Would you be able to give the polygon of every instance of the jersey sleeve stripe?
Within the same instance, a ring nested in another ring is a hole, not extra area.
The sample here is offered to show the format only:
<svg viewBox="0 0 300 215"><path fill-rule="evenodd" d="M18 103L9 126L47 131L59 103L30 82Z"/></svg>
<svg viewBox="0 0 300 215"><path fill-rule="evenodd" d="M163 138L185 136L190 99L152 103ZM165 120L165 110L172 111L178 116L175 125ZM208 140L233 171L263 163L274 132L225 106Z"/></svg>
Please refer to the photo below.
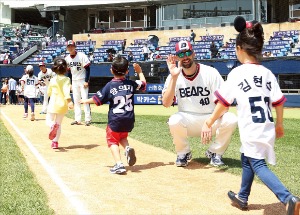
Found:
<svg viewBox="0 0 300 215"><path fill-rule="evenodd" d="M90 64L90 63L87 64L83 67L86 68L91 65Z"/></svg>
<svg viewBox="0 0 300 215"><path fill-rule="evenodd" d="M279 106L285 103L287 100L285 96L283 96L277 101L272 103L273 108L274 107Z"/></svg>
<svg viewBox="0 0 300 215"><path fill-rule="evenodd" d="M220 103L226 107L229 107L230 105L230 103L229 103L220 95L218 91L214 91L216 92L214 93Z"/></svg>
<svg viewBox="0 0 300 215"><path fill-rule="evenodd" d="M99 99L95 94L92 98L96 105L98 106L102 105L100 100Z"/></svg>
<svg viewBox="0 0 300 215"><path fill-rule="evenodd" d="M140 90L144 92L145 90L146 92L146 86L147 86L146 82L142 81L142 88Z"/></svg>

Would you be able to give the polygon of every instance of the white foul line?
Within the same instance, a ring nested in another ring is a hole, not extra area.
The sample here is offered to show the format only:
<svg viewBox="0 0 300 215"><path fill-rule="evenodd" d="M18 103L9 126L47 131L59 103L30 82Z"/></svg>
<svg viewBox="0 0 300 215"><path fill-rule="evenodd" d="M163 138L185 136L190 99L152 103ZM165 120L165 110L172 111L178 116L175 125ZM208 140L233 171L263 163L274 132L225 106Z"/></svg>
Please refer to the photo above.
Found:
<svg viewBox="0 0 300 215"><path fill-rule="evenodd" d="M77 212L77 213L81 215L83 214L87 215L90 214L84 206L71 190L67 187L63 181L59 176L54 170L46 161L38 151L33 145L19 129L7 116L2 109L1 113L26 144L31 151L49 175L54 182L58 186L65 196L73 206Z"/></svg>

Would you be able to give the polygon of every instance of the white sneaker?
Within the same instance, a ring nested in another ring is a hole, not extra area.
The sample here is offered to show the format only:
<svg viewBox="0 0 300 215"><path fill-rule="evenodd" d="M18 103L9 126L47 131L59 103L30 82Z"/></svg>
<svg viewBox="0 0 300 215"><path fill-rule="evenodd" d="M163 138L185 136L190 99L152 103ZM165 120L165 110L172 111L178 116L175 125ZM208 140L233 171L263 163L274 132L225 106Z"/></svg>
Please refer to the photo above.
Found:
<svg viewBox="0 0 300 215"><path fill-rule="evenodd" d="M119 164L115 164L110 170L110 173L115 174L121 174L126 172L126 170L123 164L121 163L122 164L117 165Z"/></svg>

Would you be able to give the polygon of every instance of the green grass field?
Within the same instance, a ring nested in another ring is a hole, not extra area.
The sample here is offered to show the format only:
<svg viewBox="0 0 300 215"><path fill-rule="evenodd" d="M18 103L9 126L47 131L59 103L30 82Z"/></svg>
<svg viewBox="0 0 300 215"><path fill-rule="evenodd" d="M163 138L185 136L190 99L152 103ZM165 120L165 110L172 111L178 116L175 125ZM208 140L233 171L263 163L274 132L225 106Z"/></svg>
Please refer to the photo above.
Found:
<svg viewBox="0 0 300 215"><path fill-rule="evenodd" d="M298 165L300 162L300 148L298 140L300 139L299 125L300 121L300 109L294 108L285 108L284 115L285 136L283 138L276 140L275 149L277 160L276 166L270 166L270 168L280 179L287 188L294 194L300 196L300 173ZM143 142L175 153L174 147L167 123L166 123L170 115L177 112L177 107L165 108L163 106L139 105L135 105L136 120L135 127L129 136ZM239 133L237 129L232 138L231 144L225 154L223 160L227 165L219 169L224 171L241 176L241 171L240 154L239 150L240 146ZM93 125L99 127L106 128L107 118L108 105L104 105L99 107L92 105L92 113ZM200 142L200 138L190 138L190 141L193 154L193 159L198 162L205 164L209 162L204 153L208 147L201 144ZM73 113L69 111L68 117L73 118ZM236 113L236 109L231 107L230 111ZM174 154L174 162L176 158Z"/></svg>
<svg viewBox="0 0 300 215"><path fill-rule="evenodd" d="M54 211L48 207L47 202L48 201L46 195L44 191L38 184L35 177L30 171L24 157L21 153L16 143L12 137L7 130L2 121L0 121L0 183L0 214L7 215L14 215L18 214L27 215L41 214L46 215L54 214Z"/></svg>

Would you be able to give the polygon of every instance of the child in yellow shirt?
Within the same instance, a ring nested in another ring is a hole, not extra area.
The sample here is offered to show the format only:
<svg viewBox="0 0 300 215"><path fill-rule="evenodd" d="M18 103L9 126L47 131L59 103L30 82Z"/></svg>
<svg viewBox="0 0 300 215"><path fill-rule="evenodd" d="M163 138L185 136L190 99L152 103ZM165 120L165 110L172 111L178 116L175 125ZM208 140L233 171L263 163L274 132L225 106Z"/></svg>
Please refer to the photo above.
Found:
<svg viewBox="0 0 300 215"><path fill-rule="evenodd" d="M72 110L74 105L71 99L70 92L70 86L71 86L69 77L64 76L67 71L67 65L66 61L62 58L56 58L53 65L52 69L56 74L50 81L47 93L50 98L46 119L47 125L51 127L49 135L49 139L53 141L51 146L54 150L58 148L58 141L61 134L61 125L64 115L68 112L68 108Z"/></svg>

